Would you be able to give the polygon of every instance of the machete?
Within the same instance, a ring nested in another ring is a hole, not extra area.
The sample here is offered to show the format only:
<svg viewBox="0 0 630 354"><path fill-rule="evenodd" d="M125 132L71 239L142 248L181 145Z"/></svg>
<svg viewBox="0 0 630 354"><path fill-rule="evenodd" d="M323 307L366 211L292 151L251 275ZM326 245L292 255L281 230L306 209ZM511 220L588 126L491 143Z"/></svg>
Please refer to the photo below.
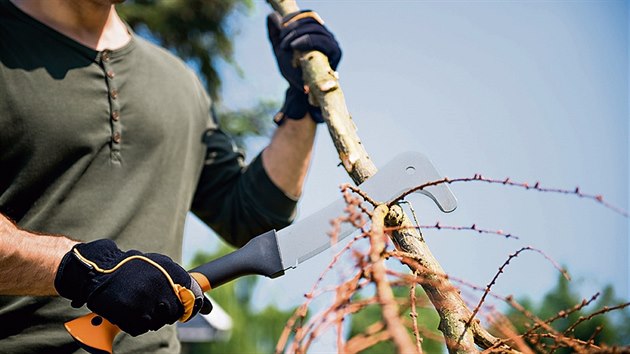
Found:
<svg viewBox="0 0 630 354"><path fill-rule="evenodd" d="M199 283L204 291L208 291L239 277L253 274L275 278L284 274L287 270L295 268L301 263L331 247L331 239L328 233L331 229L330 221L344 214L346 203L343 199L339 199L326 207L279 231L271 230L253 238L244 246L229 254L199 266L189 271ZM413 188L442 178L428 158L422 154L415 152L408 152L399 155L358 187L374 200L385 203L392 201L403 193ZM119 328L102 317L92 313L67 322L65 326L72 337L86 350L91 353L112 353L113 338L120 332ZM418 191L431 198L444 213L452 212L457 206L456 199L446 184L438 184ZM338 241L352 234L356 229L348 223L341 223L337 236Z"/></svg>

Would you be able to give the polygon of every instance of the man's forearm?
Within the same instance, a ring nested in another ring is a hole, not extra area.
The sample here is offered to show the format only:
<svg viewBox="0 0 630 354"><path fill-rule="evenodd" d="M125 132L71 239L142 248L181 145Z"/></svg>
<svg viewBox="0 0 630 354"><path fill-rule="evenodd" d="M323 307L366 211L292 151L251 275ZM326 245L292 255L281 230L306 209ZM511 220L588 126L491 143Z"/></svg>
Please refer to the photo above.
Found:
<svg viewBox="0 0 630 354"><path fill-rule="evenodd" d="M4 215L0 214L0 295L33 295L37 296L50 295L58 295L54 287L54 280L57 269L65 253L69 251L77 242L61 236L40 235L31 233L20 229Z"/></svg>
<svg viewBox="0 0 630 354"><path fill-rule="evenodd" d="M316 129L316 125L307 113L307 116L300 120L287 119L282 125L278 127L269 145L262 154L264 168L272 181L288 196L296 198L300 196L310 161L315 133Z"/></svg>

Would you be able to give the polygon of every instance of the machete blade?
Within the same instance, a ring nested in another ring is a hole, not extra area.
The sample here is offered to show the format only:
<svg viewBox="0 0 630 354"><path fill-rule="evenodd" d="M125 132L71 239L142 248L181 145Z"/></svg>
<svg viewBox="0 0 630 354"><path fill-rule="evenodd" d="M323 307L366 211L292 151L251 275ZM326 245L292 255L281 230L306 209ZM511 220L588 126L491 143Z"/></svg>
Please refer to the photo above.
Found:
<svg viewBox="0 0 630 354"><path fill-rule="evenodd" d="M290 269L331 247L331 239L329 233L332 229L331 221L343 215L346 204L342 198L328 206L285 228L276 232L277 241L284 271ZM399 155L359 186L361 190L378 202L390 202L405 192L420 185L442 179L442 177L426 156L416 152L408 152ZM432 199L443 212L452 212L457 207L457 202L454 196L446 184L440 184L418 191ZM339 241L351 234L356 230L350 223L341 223L337 236Z"/></svg>

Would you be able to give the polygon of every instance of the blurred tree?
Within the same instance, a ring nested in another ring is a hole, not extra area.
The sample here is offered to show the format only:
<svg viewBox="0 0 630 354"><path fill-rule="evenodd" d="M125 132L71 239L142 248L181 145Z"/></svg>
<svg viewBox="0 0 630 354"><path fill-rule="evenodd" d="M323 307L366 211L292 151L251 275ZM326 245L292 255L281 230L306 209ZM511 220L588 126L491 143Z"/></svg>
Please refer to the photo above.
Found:
<svg viewBox="0 0 630 354"><path fill-rule="evenodd" d="M236 33L230 26L230 15L237 13L247 13L253 6L252 0L129 0L118 8L121 15L138 34L165 47L194 67L206 85L208 91L214 100L218 102L218 94L221 82L219 73L216 68L216 60L222 59L234 65L232 41ZM269 136L272 129L272 118L279 108L278 102L262 100L248 108L233 110L217 107L216 115L223 130L230 134L240 148L245 149L247 138L258 136ZM252 97L252 103L259 99Z"/></svg>
<svg viewBox="0 0 630 354"><path fill-rule="evenodd" d="M254 311L254 293L257 280L256 276L248 276L233 281L213 290L209 294L232 318L234 325L230 339L224 342L198 343L187 344L183 351L188 354L215 353L270 353L275 352L275 346L287 320L295 310L293 309L283 311L273 306L267 306L261 311ZM216 258L233 250L224 244L216 254L197 253L192 262L192 267Z"/></svg>
<svg viewBox="0 0 630 354"><path fill-rule="evenodd" d="M263 136L267 137L271 135L273 125L272 120L273 115L279 111L280 107L278 101L260 100L258 104L250 108L246 108L233 111L225 110L220 107L216 115L219 122L219 126L225 131L229 133L241 149L246 149L246 143L248 138L259 136Z"/></svg>
<svg viewBox="0 0 630 354"><path fill-rule="evenodd" d="M235 12L247 12L252 6L252 0L129 0L122 5L118 9L125 21L139 34L149 38L177 54L186 61L194 63L213 98L217 98L218 89L220 85L220 78L216 69L216 60L220 58L230 63L234 63L232 40L235 31L230 27L229 16Z"/></svg>
<svg viewBox="0 0 630 354"><path fill-rule="evenodd" d="M621 346L630 345L630 310L624 309L596 316L589 320L578 325L573 332L575 338L587 341L596 333L594 339L596 345L605 344L609 346ZM543 320L553 317L561 311L570 309L582 301L570 282L560 274L556 287L548 292L537 307L530 299L518 300L524 307ZM552 324L556 330L563 332L573 324L582 316L586 316L607 306L614 306L624 302L616 298L612 286L608 286L602 292L594 304L556 320ZM527 330L525 324L531 322L515 309L510 309L507 313L508 317L515 326L519 333L523 333ZM561 348L555 353L570 353L571 349ZM549 340L544 339L543 342L550 344ZM597 333L597 328L601 328L601 332Z"/></svg>
<svg viewBox="0 0 630 354"><path fill-rule="evenodd" d="M424 353L430 354L435 353L443 353L445 348L442 334L437 329L439 322L439 316L436 311L431 305L424 291L421 287L416 287L416 300L417 306L416 310L418 317L418 326L423 339L422 346ZM380 305L371 305L352 315L349 333L349 338L361 333L364 333L367 328L373 324L382 321L382 310ZM361 354L371 354L396 353L396 346L390 341L383 341L362 351ZM400 299L409 298L409 288L405 287L393 287L395 297ZM410 320L410 309L406 308L401 316ZM412 332L410 331L411 338L414 338ZM432 334L427 337L427 333Z"/></svg>

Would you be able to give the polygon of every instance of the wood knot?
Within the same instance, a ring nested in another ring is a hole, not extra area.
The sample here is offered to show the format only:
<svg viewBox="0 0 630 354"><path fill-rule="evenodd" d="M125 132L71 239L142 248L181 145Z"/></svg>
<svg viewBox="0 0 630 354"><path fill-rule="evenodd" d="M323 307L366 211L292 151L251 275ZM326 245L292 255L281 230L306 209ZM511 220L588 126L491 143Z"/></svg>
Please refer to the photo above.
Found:
<svg viewBox="0 0 630 354"><path fill-rule="evenodd" d="M400 226L402 223L404 219L404 212L402 208L398 205L393 205L389 210L389 211L385 218L385 224L389 227L393 227Z"/></svg>
<svg viewBox="0 0 630 354"><path fill-rule="evenodd" d="M337 81L333 80L327 80L325 81L319 82L317 86L321 92L329 92L335 90L339 87Z"/></svg>

